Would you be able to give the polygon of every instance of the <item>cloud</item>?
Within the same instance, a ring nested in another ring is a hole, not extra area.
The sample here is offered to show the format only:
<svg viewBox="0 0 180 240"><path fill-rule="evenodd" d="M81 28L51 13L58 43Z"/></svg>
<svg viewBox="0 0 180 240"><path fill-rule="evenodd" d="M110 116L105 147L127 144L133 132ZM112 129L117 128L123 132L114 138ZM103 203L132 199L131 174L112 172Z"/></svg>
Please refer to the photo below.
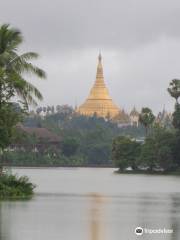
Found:
<svg viewBox="0 0 180 240"><path fill-rule="evenodd" d="M139 0L125 0L121 1L117 0L60 0L33 0L29 1L21 0L1 0L1 21L9 22L22 29L26 37L26 42L31 45L41 47L47 51L51 51L63 48L69 48L74 49L74 47L79 48L95 47L120 48L133 48L151 42L156 41L162 36L179 37L180 33L179 27L180 17L179 13L180 7L180 2L177 0L153 0L149 1Z"/></svg>
<svg viewBox="0 0 180 240"><path fill-rule="evenodd" d="M168 95L166 90L169 82L172 78L180 76L179 65L179 59L180 49L179 44L180 30L179 26L180 18L180 2L177 0L153 0L149 1L139 0L90 0L33 0L29 1L25 0L1 0L1 7L0 22L4 23L8 22L14 26L22 30L25 40L22 50L33 50L39 52L42 57L38 63L48 72L48 80L44 82L38 82L32 78L32 82L36 84L43 93L45 99L43 104L61 104L66 103L74 105L77 102L82 103L87 95L94 81L96 68L96 61L99 49L101 49L103 56L106 82L110 90L111 95L117 104L129 110L136 104L140 109L143 105L147 105L157 111L165 104L168 109L172 109L173 103Z"/></svg>

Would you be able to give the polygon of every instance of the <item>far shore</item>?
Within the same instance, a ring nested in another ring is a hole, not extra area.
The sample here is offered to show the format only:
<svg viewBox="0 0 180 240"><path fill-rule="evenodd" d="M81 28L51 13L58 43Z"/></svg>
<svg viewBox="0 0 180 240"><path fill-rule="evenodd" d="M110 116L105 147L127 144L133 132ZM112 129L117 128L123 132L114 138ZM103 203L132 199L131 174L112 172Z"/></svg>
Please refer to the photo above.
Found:
<svg viewBox="0 0 180 240"><path fill-rule="evenodd" d="M8 168L8 167L17 168L116 168L115 166L111 165L48 165L44 164L46 165L3 165L3 167Z"/></svg>
<svg viewBox="0 0 180 240"><path fill-rule="evenodd" d="M180 174L180 169L179 169L175 171L165 171L151 170L153 171L147 170L123 170L125 171L118 170L114 172L117 174L134 174L139 175L137 174L152 175L162 175L160 176L172 175L179 176Z"/></svg>
<svg viewBox="0 0 180 240"><path fill-rule="evenodd" d="M116 174L122 174L139 175L137 174L146 175L162 175L160 176L172 175L179 176L180 174L180 169L178 169L175 171L164 171L152 170L154 171L146 170L126 170L122 171L120 170L116 167L112 165L27 165L29 166L25 165L3 165L4 168L12 168L17 169L15 168L30 169L44 169L51 168L49 169L58 168L96 168L105 168L118 169L113 172Z"/></svg>
<svg viewBox="0 0 180 240"><path fill-rule="evenodd" d="M154 171L146 170L126 170L122 171L116 167L112 165L74 165L48 165L44 164L46 165L30 165L26 166L20 165L3 165L3 168L12 168L17 169L15 168L26 169L46 169L51 168L49 169L58 168L96 168L109 168L114 169L114 173L117 174L125 174L136 175L140 174L145 175L153 175L166 176L170 175L169 176L175 175L173 176L180 176L180 169L178 169L175 171L164 171L152 170Z"/></svg>

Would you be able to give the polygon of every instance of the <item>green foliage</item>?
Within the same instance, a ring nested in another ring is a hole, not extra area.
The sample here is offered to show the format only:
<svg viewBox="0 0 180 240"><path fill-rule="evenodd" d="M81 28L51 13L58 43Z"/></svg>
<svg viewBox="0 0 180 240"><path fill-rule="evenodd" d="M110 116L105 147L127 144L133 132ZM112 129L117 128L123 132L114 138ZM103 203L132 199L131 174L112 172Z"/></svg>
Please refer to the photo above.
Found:
<svg viewBox="0 0 180 240"><path fill-rule="evenodd" d="M30 183L28 178L26 176L18 177L15 175L14 175L2 174L4 175L0 175L0 199L14 199L25 198L29 198L33 195L33 191L35 187L32 183Z"/></svg>
<svg viewBox="0 0 180 240"><path fill-rule="evenodd" d="M12 28L9 25L5 24L0 27L0 137L1 135L0 144L0 149L5 148L11 141L12 134L14 130L15 125L20 121L23 113L28 108L28 104L32 104L36 105L36 99L42 100L42 96L38 89L26 80L25 77L28 74L32 74L40 78L45 78L45 74L43 70L33 65L28 61L38 58L38 54L33 52L24 53L19 55L18 50L23 40L22 34L19 30ZM15 96L19 101L21 105L16 104L12 104L12 100Z"/></svg>
<svg viewBox="0 0 180 240"><path fill-rule="evenodd" d="M8 104L3 104L0 109L0 145L0 149L3 149L11 142L15 128L14 128L16 124L20 121L21 121L22 114L20 111L20 113L14 110L13 105L10 103L6 103Z"/></svg>
<svg viewBox="0 0 180 240"><path fill-rule="evenodd" d="M109 144L105 143L97 143L95 144L91 143L87 145L84 145L82 150L83 156L86 156L86 161L87 165L111 165L112 163L110 159L111 150L111 146Z"/></svg>
<svg viewBox="0 0 180 240"><path fill-rule="evenodd" d="M161 145L161 146L158 151L157 154L157 158L158 164L161 168L165 170L169 170L174 168L173 156L172 151L172 146L168 145L167 146L165 145Z"/></svg>
<svg viewBox="0 0 180 240"><path fill-rule="evenodd" d="M74 155L76 153L79 146L79 145L78 141L74 138L70 137L68 137L64 139L62 143L62 153L66 156L68 157Z"/></svg>
<svg viewBox="0 0 180 240"><path fill-rule="evenodd" d="M45 78L45 72L28 61L30 60L37 59L38 56L37 53L32 52L24 53L20 55L18 53L18 49L23 40L22 34L19 30L12 28L9 25L5 24L0 27L0 156L4 148L11 143L15 127L22 119L23 115L28 108L28 104L32 104L36 105L36 99L42 100L42 96L38 89L30 83L25 79L26 74L32 74L40 78ZM33 194L34 185L30 183L28 177L19 177L12 175L8 175L2 174L2 166L0 172L0 199L16 198L20 198L29 197ZM12 99L15 97L22 105L12 103Z"/></svg>
<svg viewBox="0 0 180 240"><path fill-rule="evenodd" d="M173 98L175 98L176 101L175 108L173 115L172 114L173 119L172 123L176 131L175 134L175 139L173 149L173 156L174 162L176 166L180 167L180 104L178 103L178 99L180 96L180 80L178 79L173 79L170 83L170 88L169 86L168 91Z"/></svg>
<svg viewBox="0 0 180 240"><path fill-rule="evenodd" d="M155 117L152 112L152 110L146 107L147 108L142 108L141 112L139 116L139 122L145 127L146 131L146 135L147 137L148 130L152 125L155 119Z"/></svg>
<svg viewBox="0 0 180 240"><path fill-rule="evenodd" d="M99 118L95 116L91 117L80 116L72 113L72 109L70 107L58 106L58 112L48 115L43 119L38 115L27 117L24 122L24 125L30 127L44 127L57 134L62 138L62 143L60 147L59 152L56 156L56 160L49 152L50 157L47 158L43 153L44 159L44 163L41 159L41 156L35 157L36 160L29 159L29 165L34 164L36 163L39 167L39 163L44 164L53 165L58 164L62 165L66 164L68 165L71 163L66 159L68 158L72 160L74 165L80 165L78 164L87 165L105 165L112 166L111 154L111 150L113 139L119 135L126 135L134 137L144 137L144 131L142 127L131 126L122 128L118 128L116 124L110 121L106 121L102 118ZM28 143L32 144L31 143L30 138L22 141ZM11 163L18 165L18 161ZM50 150L47 148L47 152Z"/></svg>
<svg viewBox="0 0 180 240"><path fill-rule="evenodd" d="M176 166L180 166L180 130L177 130L175 133L175 139L173 147L173 158Z"/></svg>
<svg viewBox="0 0 180 240"><path fill-rule="evenodd" d="M38 54L33 52L29 52L19 55L18 52L20 45L23 41L23 37L20 31L16 29L12 28L9 25L5 24L0 27L0 104L9 102L13 96L19 96L27 106L30 104L36 104L36 98L42 100L42 96L38 89L27 81L24 77L27 74L32 74L40 78L45 78L45 72L41 69L33 65L28 60L38 59Z"/></svg>
<svg viewBox="0 0 180 240"><path fill-rule="evenodd" d="M156 167L157 161L157 157L155 149L155 144L153 140L154 139L148 138L142 146L141 149L141 153L139 157L139 165L145 167L149 168L151 170Z"/></svg>
<svg viewBox="0 0 180 240"><path fill-rule="evenodd" d="M174 79L170 82L169 87L168 89L167 89L170 95L174 98L175 98L176 102L177 103L178 103L178 99L180 96L180 80L178 79Z"/></svg>
<svg viewBox="0 0 180 240"><path fill-rule="evenodd" d="M177 165L175 162L174 154L175 149L176 137L174 132L167 130L163 128L155 128L152 132L146 139L144 143L140 144L129 138L125 137L118 137L113 141L112 156L115 163L115 166L119 167L121 171L130 166L133 170L140 169L146 169L152 171L160 168L165 171L173 170Z"/></svg>
<svg viewBox="0 0 180 240"><path fill-rule="evenodd" d="M154 129L153 133L146 139L144 144L142 145L141 156L140 155L141 163L142 165L147 167L151 170L152 170L159 167L165 170L169 170L174 167L173 152L175 140L175 134L171 131L167 130L163 128L156 128L158 129Z"/></svg>
<svg viewBox="0 0 180 240"><path fill-rule="evenodd" d="M174 128L180 130L180 104L176 103L175 108L175 110L173 114L173 124Z"/></svg>
<svg viewBox="0 0 180 240"><path fill-rule="evenodd" d="M116 167L119 167L121 171L130 166L132 169L136 169L137 167L137 160L139 156L140 152L140 143L137 142L129 138L124 136L119 136L121 137L117 137L113 142L112 149L112 158L114 162Z"/></svg>
<svg viewBox="0 0 180 240"><path fill-rule="evenodd" d="M27 152L29 151L24 152L20 151L13 152L9 151L4 152L3 157L4 161L7 165L16 166L64 166L84 166L86 163L84 159L81 155L74 155L67 157L63 155L59 152L54 153L56 152L49 150L45 151L47 152L43 153Z"/></svg>

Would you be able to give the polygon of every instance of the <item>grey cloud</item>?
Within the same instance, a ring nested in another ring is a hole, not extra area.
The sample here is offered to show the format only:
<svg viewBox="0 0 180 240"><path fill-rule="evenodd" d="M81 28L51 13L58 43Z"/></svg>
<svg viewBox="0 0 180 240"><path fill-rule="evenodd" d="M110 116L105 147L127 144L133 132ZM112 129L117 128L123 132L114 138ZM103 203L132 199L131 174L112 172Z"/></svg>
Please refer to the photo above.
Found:
<svg viewBox="0 0 180 240"><path fill-rule="evenodd" d="M180 29L179 25L180 19L180 1L178 0L106 0L50 0L0 0L0 23L9 23L21 29L26 40L22 50L33 50L39 52L42 57L37 63L44 68L48 75L48 81L38 82L34 79L30 80L39 87L43 94L45 99L43 104L62 104L67 103L73 105L77 102L78 104L82 103L94 81L96 68L96 60L99 49L102 49L106 83L115 102L129 111L135 104L139 109L146 105L152 108L157 112L165 105L171 111L173 107L173 103L166 90L169 82L172 78L180 76L180 63L179 59L180 51Z"/></svg>
<svg viewBox="0 0 180 240"><path fill-rule="evenodd" d="M2 0L0 21L8 21L14 25L20 27L25 34L28 44L37 45L48 51L56 50L57 47L62 48L74 48L75 46L79 48L94 47L104 47L133 48L150 42L155 41L163 35L175 37L179 37L180 31L179 25L180 19L180 2L177 0L153 0L149 1L139 0L125 0L121 1L117 0L54 0L33 0L29 1L25 0Z"/></svg>

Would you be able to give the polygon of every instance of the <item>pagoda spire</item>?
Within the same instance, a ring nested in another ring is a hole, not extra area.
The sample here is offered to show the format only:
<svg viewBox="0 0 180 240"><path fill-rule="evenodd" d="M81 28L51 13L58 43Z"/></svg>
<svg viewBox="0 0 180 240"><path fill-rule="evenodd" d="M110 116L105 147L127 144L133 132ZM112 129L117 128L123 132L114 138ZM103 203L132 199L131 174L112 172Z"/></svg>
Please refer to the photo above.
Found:
<svg viewBox="0 0 180 240"><path fill-rule="evenodd" d="M102 61L102 56L100 52L98 58L98 63L96 77L95 85L105 85L104 80L103 70Z"/></svg>
<svg viewBox="0 0 180 240"><path fill-rule="evenodd" d="M96 113L97 115L98 116L106 118L109 114L111 119L112 118L119 114L120 110L113 102L110 96L107 88L105 84L103 72L102 59L101 53L99 53L98 60L97 70L96 75L96 79L91 89L88 97L85 101L77 110L77 112L83 115L92 116Z"/></svg>
<svg viewBox="0 0 180 240"><path fill-rule="evenodd" d="M98 59L100 63L102 59L102 57L101 52L99 52L99 54Z"/></svg>

